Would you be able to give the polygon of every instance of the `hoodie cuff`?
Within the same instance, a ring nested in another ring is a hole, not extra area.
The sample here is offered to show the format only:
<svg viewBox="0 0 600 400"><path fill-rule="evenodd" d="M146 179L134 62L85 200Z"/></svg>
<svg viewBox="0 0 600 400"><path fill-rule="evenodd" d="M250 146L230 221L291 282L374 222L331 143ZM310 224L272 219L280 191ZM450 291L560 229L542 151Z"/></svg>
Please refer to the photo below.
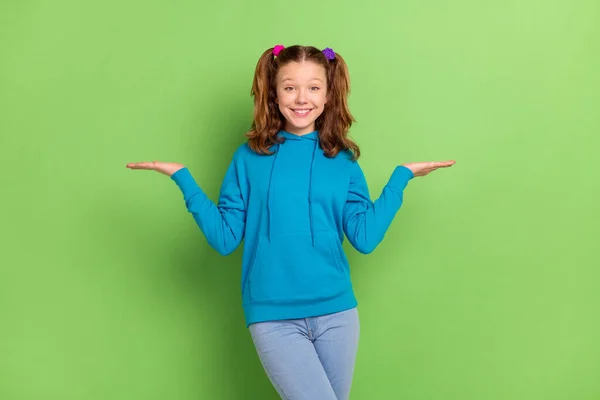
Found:
<svg viewBox="0 0 600 400"><path fill-rule="evenodd" d="M397 166L394 171L387 185L394 189L402 192L404 190L408 183L414 176L413 172L408 168L404 166Z"/></svg>
<svg viewBox="0 0 600 400"><path fill-rule="evenodd" d="M195 194L202 191L195 181L193 177L187 167L184 167L171 175L171 179L175 182L183 194L186 200L190 198Z"/></svg>

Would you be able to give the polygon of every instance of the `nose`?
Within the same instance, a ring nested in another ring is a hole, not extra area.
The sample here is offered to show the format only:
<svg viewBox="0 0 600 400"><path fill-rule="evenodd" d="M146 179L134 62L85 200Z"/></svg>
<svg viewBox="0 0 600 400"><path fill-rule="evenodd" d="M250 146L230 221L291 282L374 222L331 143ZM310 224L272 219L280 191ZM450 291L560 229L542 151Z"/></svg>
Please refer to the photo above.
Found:
<svg viewBox="0 0 600 400"><path fill-rule="evenodd" d="M296 100L296 103L299 104L305 104L307 103L306 99L306 95L304 90L299 90L298 93Z"/></svg>

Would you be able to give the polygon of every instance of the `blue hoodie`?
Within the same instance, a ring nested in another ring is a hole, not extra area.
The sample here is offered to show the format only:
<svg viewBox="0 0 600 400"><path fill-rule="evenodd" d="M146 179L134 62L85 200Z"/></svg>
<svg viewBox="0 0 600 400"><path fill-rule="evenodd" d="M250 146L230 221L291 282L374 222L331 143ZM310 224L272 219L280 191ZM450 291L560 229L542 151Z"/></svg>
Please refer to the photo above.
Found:
<svg viewBox="0 0 600 400"><path fill-rule="evenodd" d="M197 184L186 167L170 176L182 192L187 207L211 246L224 256L233 252L244 238L241 282L242 302L247 326L255 322L316 316L350 309L357 305L350 278L349 265L342 246L345 234L351 244L361 253L370 253L380 243L403 201L403 191L413 175L411 170L403 166L396 167L378 199L373 202L370 197L365 177L357 161L352 161L350 151L342 151L334 158L327 158L320 147L318 131L300 136L282 130L277 134L286 140L272 147L273 155L261 155L252 151L246 142L236 150L224 178L217 204L210 200Z"/></svg>

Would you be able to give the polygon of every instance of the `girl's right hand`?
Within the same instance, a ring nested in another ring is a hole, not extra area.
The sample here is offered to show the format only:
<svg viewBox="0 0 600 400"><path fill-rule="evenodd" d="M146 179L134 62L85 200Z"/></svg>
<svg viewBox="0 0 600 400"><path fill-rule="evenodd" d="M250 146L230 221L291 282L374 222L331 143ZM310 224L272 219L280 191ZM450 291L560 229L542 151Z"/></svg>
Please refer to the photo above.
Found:
<svg viewBox="0 0 600 400"><path fill-rule="evenodd" d="M436 170L436 169L449 167L455 164L455 160L448 160L450 161L432 162L418 162L402 164L404 166L410 169L415 177L420 176L424 176Z"/></svg>
<svg viewBox="0 0 600 400"><path fill-rule="evenodd" d="M168 176L172 176L176 172L181 169L185 167L183 164L177 163L166 162L156 161L150 162L144 162L128 163L126 166L127 168L134 169L153 170Z"/></svg>

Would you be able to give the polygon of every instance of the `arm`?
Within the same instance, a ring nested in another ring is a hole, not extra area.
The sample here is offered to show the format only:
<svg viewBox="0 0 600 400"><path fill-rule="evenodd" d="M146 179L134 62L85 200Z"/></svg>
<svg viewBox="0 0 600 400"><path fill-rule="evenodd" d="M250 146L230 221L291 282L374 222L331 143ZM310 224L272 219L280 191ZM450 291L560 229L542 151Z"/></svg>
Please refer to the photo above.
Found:
<svg viewBox="0 0 600 400"><path fill-rule="evenodd" d="M227 255L233 252L240 244L244 236L246 216L246 208L243 200L238 178L236 160L233 159L227 171L223 180L217 205L211 201L197 184L187 168L183 168L174 173L171 177L182 191L187 209L192 214L194 219L204 234L209 244L222 255Z"/></svg>
<svg viewBox="0 0 600 400"><path fill-rule="evenodd" d="M414 176L412 171L407 167L399 166L395 169L379 198L372 202L369 193L366 180L362 170L357 162L353 162L353 171L350 178L348 195L343 212L343 227L346 235L351 244L361 253L367 254L373 251L383 239L385 234L403 201L403 191L408 183Z"/></svg>

